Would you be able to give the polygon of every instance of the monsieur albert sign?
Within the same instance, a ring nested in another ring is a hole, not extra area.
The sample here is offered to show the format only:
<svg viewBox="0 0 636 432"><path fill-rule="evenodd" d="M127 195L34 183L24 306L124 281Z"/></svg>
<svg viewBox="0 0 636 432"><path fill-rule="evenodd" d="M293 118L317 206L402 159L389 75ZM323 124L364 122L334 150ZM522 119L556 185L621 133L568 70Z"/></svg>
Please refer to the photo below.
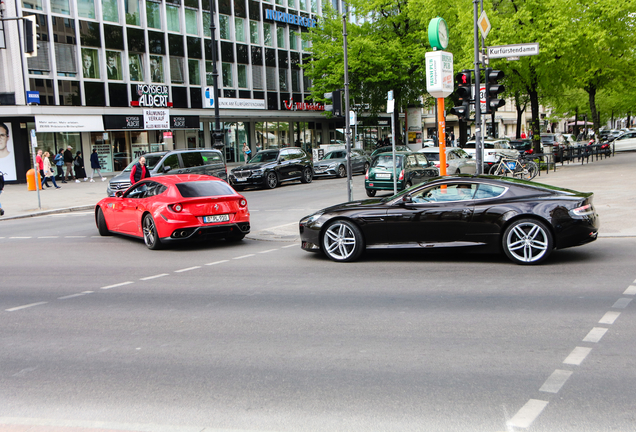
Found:
<svg viewBox="0 0 636 432"><path fill-rule="evenodd" d="M137 93L139 96L139 100L131 102L131 106L166 108L171 106L172 104L168 102L168 86L162 85L153 85L137 84Z"/></svg>
<svg viewBox="0 0 636 432"><path fill-rule="evenodd" d="M270 9L265 9L265 18L280 22L283 22L295 25L306 27L316 27L316 20L314 19L303 17L299 15L296 15Z"/></svg>

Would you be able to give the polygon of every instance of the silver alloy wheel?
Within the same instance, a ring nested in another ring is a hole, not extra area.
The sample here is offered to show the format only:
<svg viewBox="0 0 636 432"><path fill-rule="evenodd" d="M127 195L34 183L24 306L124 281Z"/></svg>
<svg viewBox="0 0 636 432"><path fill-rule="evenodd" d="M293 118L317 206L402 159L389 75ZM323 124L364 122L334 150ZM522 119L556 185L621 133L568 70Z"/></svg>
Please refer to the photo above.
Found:
<svg viewBox="0 0 636 432"><path fill-rule="evenodd" d="M349 225L342 222L336 222L327 228L323 237L323 242L324 250L333 260L342 261L349 259L355 252L358 239L357 239L356 235Z"/></svg>
<svg viewBox="0 0 636 432"><path fill-rule="evenodd" d="M549 237L544 228L538 224L530 221L526 221L518 224L511 228L506 237L506 247L508 252L512 257L520 262L527 263L532 263L541 260L548 250L550 243Z"/></svg>
<svg viewBox="0 0 636 432"><path fill-rule="evenodd" d="M344 166L342 165L341 164L338 168L338 171L337 176L341 178L342 178L346 176L346 170Z"/></svg>
<svg viewBox="0 0 636 432"><path fill-rule="evenodd" d="M142 227L144 242L148 248L153 249L158 246L158 240L157 233L154 221L150 215L146 215L143 220L143 229Z"/></svg>

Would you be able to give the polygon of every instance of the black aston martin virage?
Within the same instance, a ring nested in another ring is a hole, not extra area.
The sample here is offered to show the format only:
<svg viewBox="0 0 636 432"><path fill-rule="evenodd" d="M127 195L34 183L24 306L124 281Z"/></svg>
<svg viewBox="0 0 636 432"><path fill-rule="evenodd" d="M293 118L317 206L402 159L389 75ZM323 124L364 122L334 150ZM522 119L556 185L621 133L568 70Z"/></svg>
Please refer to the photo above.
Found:
<svg viewBox="0 0 636 432"><path fill-rule="evenodd" d="M592 204L593 193L584 193L527 181L483 175L479 176L460 175L455 177L440 177L405 190L393 196L345 203L324 209L301 219L299 226L303 249L309 251L321 250L333 261L346 262L358 259L366 249L397 248L433 248L462 247L475 248L488 253L502 251L514 262L520 264L537 264L545 260L553 250L586 244L596 239L599 225L598 217Z"/></svg>

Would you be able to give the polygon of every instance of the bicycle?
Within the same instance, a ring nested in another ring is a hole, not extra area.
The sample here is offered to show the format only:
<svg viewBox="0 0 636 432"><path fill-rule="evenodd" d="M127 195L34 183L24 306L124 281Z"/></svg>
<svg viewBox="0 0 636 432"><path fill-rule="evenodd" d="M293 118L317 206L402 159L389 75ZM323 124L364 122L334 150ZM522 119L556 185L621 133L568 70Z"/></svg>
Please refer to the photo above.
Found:
<svg viewBox="0 0 636 432"><path fill-rule="evenodd" d="M538 165L533 161L529 161L522 157L516 159L499 153L496 155L498 159L496 163L490 168L489 173L490 175L503 176L509 176L525 180L531 180L535 178L539 171Z"/></svg>

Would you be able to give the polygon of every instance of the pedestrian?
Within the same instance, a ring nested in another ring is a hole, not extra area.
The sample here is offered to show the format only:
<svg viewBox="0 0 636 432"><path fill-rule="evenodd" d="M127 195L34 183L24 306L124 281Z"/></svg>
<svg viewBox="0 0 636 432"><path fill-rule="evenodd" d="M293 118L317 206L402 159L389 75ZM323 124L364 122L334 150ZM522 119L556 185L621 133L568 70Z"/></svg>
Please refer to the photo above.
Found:
<svg viewBox="0 0 636 432"><path fill-rule="evenodd" d="M36 160L36 165L35 169L39 172L40 178L40 190L43 190L45 185L48 187L50 187L46 181L46 178L44 174L44 173L43 150L39 150L37 151Z"/></svg>
<svg viewBox="0 0 636 432"><path fill-rule="evenodd" d="M243 144L243 151L245 158L244 157L246 165L249 161L251 157L251 150L245 141Z"/></svg>
<svg viewBox="0 0 636 432"><path fill-rule="evenodd" d="M452 146L455 146L455 138L454 131L451 131L450 135L451 143Z"/></svg>
<svg viewBox="0 0 636 432"><path fill-rule="evenodd" d="M146 161L144 156L141 156L136 164L132 168L130 176L131 186L142 180L151 176L149 171L145 165Z"/></svg>
<svg viewBox="0 0 636 432"><path fill-rule="evenodd" d="M256 151L257 153L261 151L262 149L261 143L259 142L257 142L256 147Z"/></svg>
<svg viewBox="0 0 636 432"><path fill-rule="evenodd" d="M93 151L90 157L91 167L92 172L91 173L90 182L95 182L93 178L96 171L98 173L102 181L104 181L107 179L101 173L101 165L100 163L98 154L96 149L93 149Z"/></svg>
<svg viewBox="0 0 636 432"><path fill-rule="evenodd" d="M79 178L83 178L85 182L88 180L85 169L83 159L81 156L81 151L77 151L74 160L74 168L76 180L76 184L80 182Z"/></svg>
<svg viewBox="0 0 636 432"><path fill-rule="evenodd" d="M4 186L4 173L0 171L0 194L1 196ZM1 202L0 204L0 216L2 216L4 215L4 211L2 208Z"/></svg>
<svg viewBox="0 0 636 432"><path fill-rule="evenodd" d="M63 168L64 164L64 159L63 154L64 150L62 149L61 148L54 158L54 162L56 166L57 174L58 179L62 180L62 183L67 183L65 179L64 178L64 172Z"/></svg>
<svg viewBox="0 0 636 432"><path fill-rule="evenodd" d="M63 154L64 162L65 166L66 166L65 181L72 180L74 179L73 175L73 171L72 169L74 160L72 152L72 146L68 146L66 150L65 150Z"/></svg>
<svg viewBox="0 0 636 432"><path fill-rule="evenodd" d="M61 188L56 184L55 177L49 157L51 153L47 152L44 152L43 156L44 180L44 184L49 187L47 180L50 179L57 190Z"/></svg>

